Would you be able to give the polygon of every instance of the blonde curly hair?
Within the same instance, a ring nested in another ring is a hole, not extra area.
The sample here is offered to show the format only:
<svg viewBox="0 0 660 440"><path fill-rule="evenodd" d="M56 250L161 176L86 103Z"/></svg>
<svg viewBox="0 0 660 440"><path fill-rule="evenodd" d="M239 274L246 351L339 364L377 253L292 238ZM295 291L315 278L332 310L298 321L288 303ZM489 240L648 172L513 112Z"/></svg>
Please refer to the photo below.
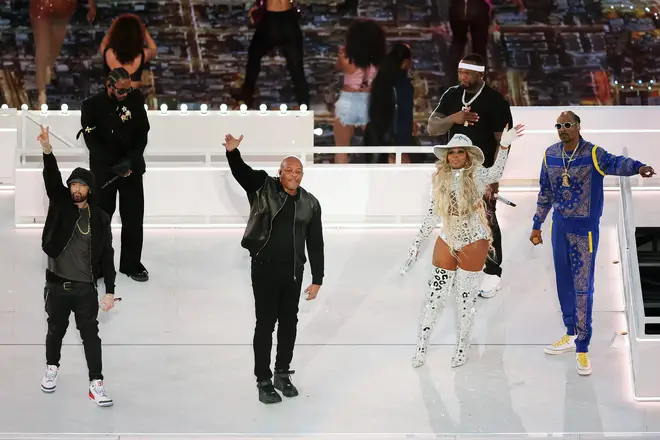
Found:
<svg viewBox="0 0 660 440"><path fill-rule="evenodd" d="M476 212L486 228L490 238L488 244L492 244L492 234L488 224L483 196L477 189L475 175L480 163L478 155L470 148L464 148L467 155L467 162L461 173L460 186L458 195L453 190L453 184L452 173L456 171L451 166L448 161L449 148L436 163L436 171L433 175L432 181L433 185L433 196L436 214L443 218L443 228L448 241L448 246L452 255L457 258L454 250L460 244L456 242L456 235L452 232L464 222L469 222Z"/></svg>

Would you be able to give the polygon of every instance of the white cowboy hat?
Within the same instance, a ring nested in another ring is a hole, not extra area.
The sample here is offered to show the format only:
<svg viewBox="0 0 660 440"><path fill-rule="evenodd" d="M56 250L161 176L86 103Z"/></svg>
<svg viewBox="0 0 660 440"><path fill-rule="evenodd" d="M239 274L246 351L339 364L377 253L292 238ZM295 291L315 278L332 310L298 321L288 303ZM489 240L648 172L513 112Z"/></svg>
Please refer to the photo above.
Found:
<svg viewBox="0 0 660 440"><path fill-rule="evenodd" d="M433 151L434 155L439 159L444 159L448 151L453 148L461 148L472 151L477 157L477 163L473 165L482 165L485 159L482 150L476 146L474 146L470 138L463 134L455 134L451 139L447 145L435 145Z"/></svg>

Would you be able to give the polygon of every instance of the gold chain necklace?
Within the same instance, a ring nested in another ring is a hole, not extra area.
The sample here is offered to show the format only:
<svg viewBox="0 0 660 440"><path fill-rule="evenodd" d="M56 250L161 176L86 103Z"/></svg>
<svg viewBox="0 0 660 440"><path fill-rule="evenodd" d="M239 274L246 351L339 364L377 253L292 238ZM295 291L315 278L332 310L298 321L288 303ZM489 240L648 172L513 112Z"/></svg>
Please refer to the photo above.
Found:
<svg viewBox="0 0 660 440"><path fill-rule="evenodd" d="M84 231L81 229L79 223L80 219L80 217L76 223L76 225L81 234L86 235L88 235L90 233L91 229L91 211L89 205L89 203L87 207L88 217L88 224L87 231Z"/></svg>
<svg viewBox="0 0 660 440"><path fill-rule="evenodd" d="M570 177L568 171L569 166L570 168L570 164L574 159L574 157L580 146L580 141L573 151L571 155L568 159L568 166L566 163L565 159L568 155L562 146L562 160L564 169L564 173L562 175L562 187L570 187Z"/></svg>

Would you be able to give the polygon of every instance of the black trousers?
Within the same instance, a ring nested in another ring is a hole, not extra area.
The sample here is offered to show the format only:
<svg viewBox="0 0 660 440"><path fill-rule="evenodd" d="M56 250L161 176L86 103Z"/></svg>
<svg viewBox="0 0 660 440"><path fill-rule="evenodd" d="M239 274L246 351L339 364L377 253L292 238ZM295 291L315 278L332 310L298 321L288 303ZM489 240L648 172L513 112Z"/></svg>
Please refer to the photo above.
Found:
<svg viewBox="0 0 660 440"><path fill-rule="evenodd" d="M492 244L494 249L490 251L485 265L484 272L490 275L495 275L501 278L502 272L501 264L502 262L502 246L501 233L496 214L497 199L494 197L489 197L487 193L484 198L486 206L486 217L492 232L493 240Z"/></svg>
<svg viewBox="0 0 660 440"><path fill-rule="evenodd" d="M272 376L271 363L272 338L276 322L278 324L277 339L277 350L275 366L275 371L288 371L292 360L297 332L299 302L301 294L303 267L299 268L294 275L294 263L286 263L266 262L253 259L251 265L251 274L255 306L256 323L253 341L254 359L254 373L258 381L269 380Z"/></svg>
<svg viewBox="0 0 660 440"><path fill-rule="evenodd" d="M487 48L489 37L490 16L488 6L484 0L476 10L470 10L467 17L464 16L464 11L460 11L455 9L450 9L449 20L452 37L449 53L450 62L451 64L449 70L456 76L459 62L463 58L468 39L468 31L471 37L471 52L478 54L482 57L485 64L487 64Z"/></svg>
<svg viewBox="0 0 660 440"><path fill-rule="evenodd" d="M137 273L145 269L141 262L143 242L144 199L143 176L134 173L127 177L120 178L101 190L99 206L112 218L116 210L117 198L119 192L119 211L122 225L121 236L121 249L119 271L128 274ZM101 186L113 176L102 171L100 174L107 178L100 183ZM93 171L95 175L99 174Z"/></svg>
<svg viewBox="0 0 660 440"><path fill-rule="evenodd" d="M242 87L241 94L247 106L252 107L257 78L260 72L262 58L275 48L279 47L285 59L292 80L297 101L299 105L304 104L309 106L310 96L309 88L305 75L303 59L303 35L299 23L297 13L293 8L282 12L265 11L264 16L258 24L249 46L245 80Z"/></svg>
<svg viewBox="0 0 660 440"><path fill-rule="evenodd" d="M102 355L101 340L98 335L99 331L98 322L98 295L95 286L91 283L83 283L79 282L63 283L47 282L44 290L45 310L47 314L48 329L46 339L46 361L48 365L60 366L62 342L68 328L70 313L74 313L77 328L80 334L83 343L90 381L98 379L103 380L102 369Z"/></svg>

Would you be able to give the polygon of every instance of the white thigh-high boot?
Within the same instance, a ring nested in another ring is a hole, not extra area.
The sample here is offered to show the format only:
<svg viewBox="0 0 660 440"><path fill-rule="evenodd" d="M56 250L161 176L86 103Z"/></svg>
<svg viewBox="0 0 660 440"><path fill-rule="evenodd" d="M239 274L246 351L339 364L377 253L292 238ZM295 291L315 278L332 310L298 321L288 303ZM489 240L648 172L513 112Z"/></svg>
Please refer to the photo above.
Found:
<svg viewBox="0 0 660 440"><path fill-rule="evenodd" d="M440 268L433 266L431 275L428 282L429 288L425 304L420 318L418 338L416 352L412 361L413 367L418 367L424 364L426 353L430 338L436 321L445 304L447 297L451 292L456 272Z"/></svg>
<svg viewBox="0 0 660 440"><path fill-rule="evenodd" d="M480 285L481 272L471 272L458 268L456 274L453 291L456 299L457 315L457 342L454 354L451 363L452 367L457 367L463 365L467 359L467 353L470 347L470 342L476 309L476 301Z"/></svg>

